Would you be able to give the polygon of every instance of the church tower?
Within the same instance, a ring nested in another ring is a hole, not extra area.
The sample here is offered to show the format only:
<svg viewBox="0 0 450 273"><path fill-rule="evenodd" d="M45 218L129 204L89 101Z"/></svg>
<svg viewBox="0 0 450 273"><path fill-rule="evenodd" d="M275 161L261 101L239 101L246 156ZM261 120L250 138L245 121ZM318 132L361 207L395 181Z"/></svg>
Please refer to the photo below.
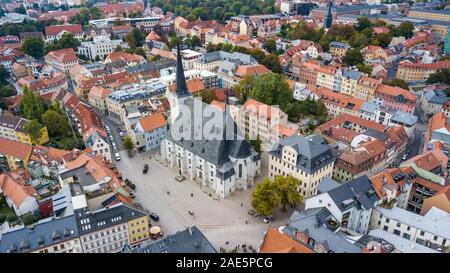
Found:
<svg viewBox="0 0 450 273"><path fill-rule="evenodd" d="M329 28L331 27L332 23L332 0L328 0L328 10L326 15L324 19L324 28L328 29Z"/></svg>
<svg viewBox="0 0 450 273"><path fill-rule="evenodd" d="M173 123L179 114L180 110L179 108L180 104L183 104L185 100L192 97L189 91L188 91L182 62L180 46L178 43L177 49L177 53L176 76L176 80L175 85L176 89L174 93L167 89L166 96L168 99L170 106L170 123L174 124Z"/></svg>

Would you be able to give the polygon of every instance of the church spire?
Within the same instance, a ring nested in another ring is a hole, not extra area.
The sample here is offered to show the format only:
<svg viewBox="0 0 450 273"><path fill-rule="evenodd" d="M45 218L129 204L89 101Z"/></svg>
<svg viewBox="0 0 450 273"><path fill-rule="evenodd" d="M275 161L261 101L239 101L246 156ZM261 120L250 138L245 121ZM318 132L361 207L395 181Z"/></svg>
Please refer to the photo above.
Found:
<svg viewBox="0 0 450 273"><path fill-rule="evenodd" d="M328 0L328 10L326 15L324 19L324 27L328 29L329 28L331 27L332 23L332 0Z"/></svg>
<svg viewBox="0 0 450 273"><path fill-rule="evenodd" d="M179 97L189 95L191 94L188 91L185 77L184 72L181 55L180 45L178 42L177 49L177 56L176 75L176 95Z"/></svg>

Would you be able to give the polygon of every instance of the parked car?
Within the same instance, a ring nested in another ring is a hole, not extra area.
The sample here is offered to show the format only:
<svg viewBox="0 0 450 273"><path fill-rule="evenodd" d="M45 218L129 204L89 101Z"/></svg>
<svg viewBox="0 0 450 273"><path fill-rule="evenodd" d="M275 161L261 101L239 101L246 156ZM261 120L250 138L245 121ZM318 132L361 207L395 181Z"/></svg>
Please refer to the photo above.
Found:
<svg viewBox="0 0 450 273"><path fill-rule="evenodd" d="M270 223L273 219L273 217L272 216L268 216L263 219L264 223Z"/></svg>
<svg viewBox="0 0 450 273"><path fill-rule="evenodd" d="M158 222L160 220L159 216L155 213L149 213L149 216L153 221Z"/></svg>
<svg viewBox="0 0 450 273"><path fill-rule="evenodd" d="M143 169L143 173L146 174L147 173L149 168L148 164L145 164Z"/></svg>
<svg viewBox="0 0 450 273"><path fill-rule="evenodd" d="M116 151L115 156L116 161L120 161L121 159L120 154L117 152Z"/></svg>

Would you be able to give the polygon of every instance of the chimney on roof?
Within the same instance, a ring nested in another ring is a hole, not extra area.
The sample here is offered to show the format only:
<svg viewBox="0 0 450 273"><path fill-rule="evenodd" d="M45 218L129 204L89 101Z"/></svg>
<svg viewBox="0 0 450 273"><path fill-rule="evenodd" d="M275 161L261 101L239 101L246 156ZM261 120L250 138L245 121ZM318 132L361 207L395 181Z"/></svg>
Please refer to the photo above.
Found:
<svg viewBox="0 0 450 273"><path fill-rule="evenodd" d="M192 236L192 227L188 227L188 231L190 236Z"/></svg>

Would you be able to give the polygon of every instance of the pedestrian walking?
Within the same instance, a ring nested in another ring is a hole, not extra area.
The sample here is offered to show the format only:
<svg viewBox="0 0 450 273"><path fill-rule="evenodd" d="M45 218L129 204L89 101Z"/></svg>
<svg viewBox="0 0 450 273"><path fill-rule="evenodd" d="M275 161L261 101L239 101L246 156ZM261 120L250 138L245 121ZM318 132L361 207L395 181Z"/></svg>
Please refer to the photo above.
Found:
<svg viewBox="0 0 450 273"><path fill-rule="evenodd" d="M243 203L241 201L241 207L243 207Z"/></svg>
<svg viewBox="0 0 450 273"><path fill-rule="evenodd" d="M191 193L191 197L193 198L193 193Z"/></svg>

